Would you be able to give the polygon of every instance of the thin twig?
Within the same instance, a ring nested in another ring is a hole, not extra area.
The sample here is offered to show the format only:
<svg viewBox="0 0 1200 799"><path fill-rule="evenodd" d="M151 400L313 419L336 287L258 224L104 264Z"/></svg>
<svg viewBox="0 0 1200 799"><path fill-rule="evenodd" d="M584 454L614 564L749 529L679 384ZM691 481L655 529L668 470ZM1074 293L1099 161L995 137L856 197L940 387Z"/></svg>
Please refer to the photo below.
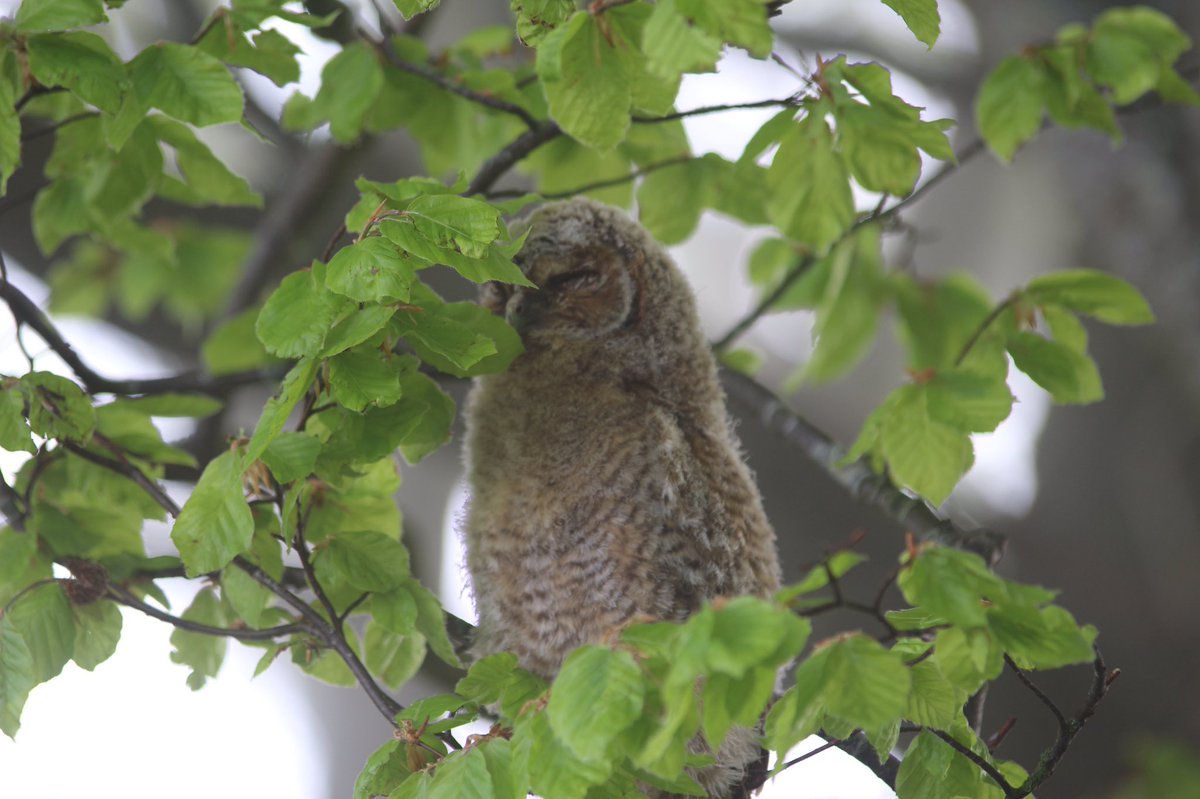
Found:
<svg viewBox="0 0 1200 799"><path fill-rule="evenodd" d="M86 119L100 116L99 112L89 111L84 111L65 118L55 123L31 131L22 135L20 141L23 143L43 137L71 124Z"/></svg>
<svg viewBox="0 0 1200 799"><path fill-rule="evenodd" d="M476 91L426 66L406 61L397 55L389 42L376 39L366 31L360 31L360 36L380 54L392 67L419 77L445 90L484 107L517 117L531 130L536 128L542 123L523 107L488 94Z"/></svg>
<svg viewBox="0 0 1200 799"><path fill-rule="evenodd" d="M876 473L862 460L843 465L845 450L820 429L796 413L764 386L750 378L730 370L723 370L724 383L731 396L756 411L763 430L777 435L803 452L815 462L855 500L878 509L901 526L925 539L979 554L990 565L997 563L1003 553L1005 540L1002 535L985 529L966 530L943 518L924 500L907 495L891 484L887 477Z"/></svg>
<svg viewBox="0 0 1200 799"><path fill-rule="evenodd" d="M1070 725L1065 715L1053 700L1032 681L1023 669L1018 666L1009 655L1005 653L1004 660L1006 664L1019 680L1042 704L1048 708L1058 722L1059 730L1065 732L1069 730Z"/></svg>
<svg viewBox="0 0 1200 799"><path fill-rule="evenodd" d="M940 170L904 198L886 209L879 208L861 217L846 229L831 245L831 249L846 241L867 225L889 221L906 208L924 196L927 192L985 149L982 139L975 139L959 153L954 161L946 163ZM732 326L730 330L712 345L717 352L723 351L771 309L774 305L808 270L816 260L813 253L805 253L774 288L757 303L751 311Z"/></svg>
<svg viewBox="0 0 1200 799"><path fill-rule="evenodd" d="M153 499L173 517L177 518L181 510L178 504L166 493L164 489L127 461L122 462L118 460L110 459L94 453L72 442L65 441L61 444L72 453L83 459L128 478L139 486L149 496Z"/></svg>
<svg viewBox="0 0 1200 799"><path fill-rule="evenodd" d="M120 586L110 585L108 589L108 596L114 601L138 610L147 615L170 624L179 629L202 634L248 641L274 640L282 636L303 632L312 633L311 628L305 624L295 623L262 629L242 628L222 628L196 622L170 614L142 601Z"/></svg>
<svg viewBox="0 0 1200 799"><path fill-rule="evenodd" d="M623 175L593 182L560 192L539 194L541 198L549 200L566 198L592 191L611 187L631 182L639 178L665 168L698 160L691 155L682 155L656 162ZM526 192L510 190L505 190L487 194L488 199L493 199L520 196Z"/></svg>
<svg viewBox="0 0 1200 799"><path fill-rule="evenodd" d="M101 375L87 365L40 308L13 284L7 281L0 281L0 299L6 303L17 321L33 329L67 365L83 383L89 393L109 393L121 395L145 395L175 392L198 392L221 395L236 387L278 380L287 369L275 366L216 376L195 372L188 372L157 378L118 380Z"/></svg>
<svg viewBox="0 0 1200 799"><path fill-rule="evenodd" d="M366 138L350 148L327 144L306 154L298 168L279 191L278 202L273 203L255 228L252 247L240 269L238 283L230 295L222 317L231 318L255 303L267 282L281 271L280 262L286 260L290 245L304 227L313 210L328 204L328 187L337 175L347 169L363 150L367 142Z"/></svg>
<svg viewBox="0 0 1200 799"><path fill-rule="evenodd" d="M1020 795L1017 788L1009 784L1001 772L993 765L944 731L930 728L925 729L945 742L958 752L970 760L990 777L1004 792L1006 799L1013 799Z"/></svg>
<svg viewBox="0 0 1200 799"><path fill-rule="evenodd" d="M838 739L834 739L789 761L786 762L775 770L778 773L837 746L842 742Z"/></svg>
<svg viewBox="0 0 1200 799"><path fill-rule="evenodd" d="M496 181L517 163L538 148L562 134L561 128L554 121L544 121L522 133L485 162L473 178L464 192L467 196L484 193L492 187Z"/></svg>
<svg viewBox="0 0 1200 799"><path fill-rule="evenodd" d="M975 346L990 327L1003 313L1017 302L1019 295L1015 293L996 305L980 323L965 343L955 359L954 367L960 366Z"/></svg>
<svg viewBox="0 0 1200 799"><path fill-rule="evenodd" d="M679 111L659 116L647 116L633 115L631 119L633 123L647 124L663 123L697 116L728 111L757 109L761 108L795 106L798 101L798 95L792 95L785 98L764 100L742 103L724 104L700 107L683 111Z"/></svg>

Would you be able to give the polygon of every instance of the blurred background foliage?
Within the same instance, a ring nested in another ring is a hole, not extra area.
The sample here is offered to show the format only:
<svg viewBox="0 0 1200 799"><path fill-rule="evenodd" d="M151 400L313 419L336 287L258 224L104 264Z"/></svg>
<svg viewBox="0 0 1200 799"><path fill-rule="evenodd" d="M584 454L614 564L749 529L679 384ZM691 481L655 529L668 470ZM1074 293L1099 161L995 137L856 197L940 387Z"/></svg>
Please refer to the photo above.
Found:
<svg viewBox="0 0 1200 799"><path fill-rule="evenodd" d="M1200 667L1200 579L1200 225L1200 115L1185 108L1147 108L1121 118L1126 140L1119 150L1100 134L1052 129L1003 166L990 156L974 158L902 217L911 234L887 251L926 277L966 270L998 297L1043 272L1080 266L1110 272L1138 286L1158 316L1157 325L1130 330L1088 326L1108 397L1093 406L1052 409L1033 386L1022 393L1015 417L980 448L979 465L946 505L953 517L1004 531L1011 538L1001 574L1061 589L1060 603L1099 628L1106 658L1126 675L1057 777L1053 792L1068 796L1189 797L1200 794L1200 696L1191 685ZM70 232L32 226L29 201L53 165L50 137L32 140L0 206L0 235L11 263L49 283L54 313L95 315L132 337L164 371L190 366L203 341L220 323L249 336L254 317L243 313L287 272L319 255L355 200L357 175L385 181L422 173L472 172L485 155L520 131L519 120L498 117L476 126L468 103L448 94L430 107L421 147L406 133L385 133L339 142L339 130L296 136L283 128L330 114L316 88L321 61L336 49L314 37L305 41L304 100L289 102L281 126L274 121L290 93L257 76L248 80L249 116L259 135L231 126L213 130L205 140L266 202L187 212L150 203L147 214L173 233L176 268L169 281L150 265L125 264L114 287L107 253L84 245L50 260L38 247ZM972 107L981 79L1000 60L1071 22L1088 21L1114 3L1085 0L942 0L944 37L928 52L874 0L794 0L774 23L785 59L807 71L818 53L879 61L894 71L899 96L961 121L952 138L960 146L972 139ZM902 533L891 521L850 501L827 475L762 427L747 408L733 403L741 437L759 479L791 578L860 528L876 567L859 575L867 586L889 568ZM458 439L407 473L398 495L415 572L452 607L463 598L453 539L460 467ZM708 333L719 337L755 300L744 266L759 238L728 219L705 213L697 232L675 252L695 285ZM795 408L843 443L853 441L865 416L902 378L900 350L884 335L847 379L789 391ZM313 757L325 761L328 795L340 795L387 729L360 694L302 681L294 688L321 718ZM117 50L126 58L148 41L188 41L217 3L206 0L139 0L113 15ZM489 46L484 35L463 37L490 24L509 25L508 3L446 2L415 29L428 51L470 67ZM685 82L679 108L776 95L792 78L781 67L728 60L719 74ZM804 313L768 318L743 340L763 358L762 377L783 392L802 361L812 319ZM1014 715L1020 721L999 754L1032 763L1053 722L1020 686L1001 680L991 691L989 728ZM252 428L270 388L254 388L235 395L226 412L183 432L183 445L204 460L221 450L228 435ZM571 142L560 138L527 165L534 172L558 164L555 191L628 171L627 154L610 163L581 160L569 171ZM764 116L689 120L694 148L736 154ZM1194 39L1200 38L1200 6L1189 0L1152 0ZM1077 669L1043 675L1042 686L1071 705L1083 682ZM447 273L431 280L447 300L470 299L471 287ZM232 334L228 348L206 355L227 368L250 367ZM405 692L417 697L445 683L433 663ZM374 19L372 3L353 3L358 20ZM335 0L312 0L313 14L335 10ZM836 616L817 623L833 630L850 622ZM355 32L336 26L323 35L344 39ZM628 201L627 187L603 197ZM380 90L405 93L402 79ZM464 383L447 386L461 400ZM17 756L3 743L0 758Z"/></svg>

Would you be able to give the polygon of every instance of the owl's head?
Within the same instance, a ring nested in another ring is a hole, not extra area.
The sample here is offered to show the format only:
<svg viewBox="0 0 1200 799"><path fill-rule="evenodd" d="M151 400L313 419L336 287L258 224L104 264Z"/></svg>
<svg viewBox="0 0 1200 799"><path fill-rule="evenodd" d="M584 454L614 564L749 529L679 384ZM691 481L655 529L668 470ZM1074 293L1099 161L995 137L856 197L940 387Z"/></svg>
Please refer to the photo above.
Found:
<svg viewBox="0 0 1200 799"><path fill-rule="evenodd" d="M516 261L537 289L490 282L483 289L481 301L492 312L503 316L522 336L527 348L557 347L597 340L609 341L645 338L656 326L646 317L677 316L695 317L689 290L664 250L647 232L620 210L582 197L541 207L517 226L528 226L529 235Z"/></svg>

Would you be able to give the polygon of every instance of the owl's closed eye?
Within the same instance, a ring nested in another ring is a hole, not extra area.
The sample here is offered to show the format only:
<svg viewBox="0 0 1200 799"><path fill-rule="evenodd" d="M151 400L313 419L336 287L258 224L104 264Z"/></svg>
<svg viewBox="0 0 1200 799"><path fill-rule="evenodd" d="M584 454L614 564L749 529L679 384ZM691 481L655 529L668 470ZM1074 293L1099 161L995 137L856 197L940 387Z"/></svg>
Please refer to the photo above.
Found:
<svg viewBox="0 0 1200 799"><path fill-rule="evenodd" d="M630 321L636 298L636 284L631 271L636 259L618 249L594 243L562 253L546 254L522 263L523 269L537 288L512 286L491 282L483 288L481 303L495 314L501 315L520 333L527 344L548 344L557 340L597 338L618 329Z"/></svg>

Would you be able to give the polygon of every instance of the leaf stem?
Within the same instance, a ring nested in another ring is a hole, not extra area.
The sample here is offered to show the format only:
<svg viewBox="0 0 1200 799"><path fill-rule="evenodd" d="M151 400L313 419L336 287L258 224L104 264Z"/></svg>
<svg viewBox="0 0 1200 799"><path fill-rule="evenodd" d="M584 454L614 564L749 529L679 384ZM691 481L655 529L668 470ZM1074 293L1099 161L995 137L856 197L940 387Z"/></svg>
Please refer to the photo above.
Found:
<svg viewBox="0 0 1200 799"><path fill-rule="evenodd" d="M966 358L988 329L1003 313L1014 305L1019 299L1019 293L1014 293L996 305L980 323L965 343L953 362L955 367L961 366Z"/></svg>

